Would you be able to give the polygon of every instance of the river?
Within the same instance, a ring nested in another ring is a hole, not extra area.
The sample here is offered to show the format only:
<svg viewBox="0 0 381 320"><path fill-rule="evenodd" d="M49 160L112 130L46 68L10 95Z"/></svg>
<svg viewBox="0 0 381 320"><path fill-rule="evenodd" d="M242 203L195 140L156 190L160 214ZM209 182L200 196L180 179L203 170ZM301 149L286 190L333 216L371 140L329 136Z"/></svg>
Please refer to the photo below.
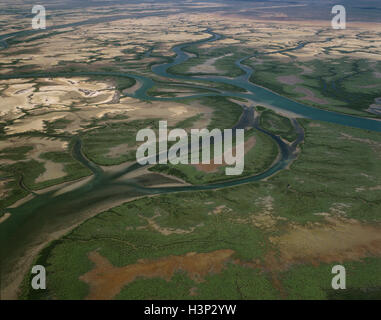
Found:
<svg viewBox="0 0 381 320"><path fill-rule="evenodd" d="M95 164L84 157L81 148L81 140L78 138L72 151L75 158L89 168L93 173L92 179L77 189L58 195L56 190L38 194L32 199L15 208L6 208L12 214L6 221L0 224L0 257L3 279L7 285L9 281L20 281L20 276L25 273L36 254L36 250L52 240L52 235L59 236L63 232L100 212L129 200L140 197L173 192L179 192L209 190L234 186L255 181L259 181L276 173L288 166L295 158L295 148L303 139L303 131L295 120L293 124L299 134L297 141L290 145L286 144L278 137L259 128L253 117L247 108L244 113L243 121L253 122L253 126L267 134L277 143L281 154L277 162L261 174L206 185L173 187L151 188L138 184L135 180L117 181L122 175L142 167L137 164L112 174L107 174ZM246 90L244 93L227 91L193 95L180 98L155 98L147 95L147 91L156 84L151 78L128 73L110 72L50 73L40 73L6 76L0 76L0 79L23 78L91 76L95 75L125 77L131 77L143 84L132 96L140 99L161 100L177 100L192 97L198 97L212 95L218 95L251 99L259 104L270 105L282 110L288 111L306 118L334 123L353 127L381 132L381 122L375 119L357 117L310 107L281 96L271 91L249 82L250 75L254 71L242 63L244 59L237 60L235 64L244 71L245 75L234 78L216 76L194 77L178 75L174 75L168 72L169 67L185 62L189 57L185 50L186 46L219 40L221 36L209 30L205 30L211 35L209 39L179 45L172 48L177 57L172 62L153 66L152 70L156 75L173 79L230 84Z"/></svg>

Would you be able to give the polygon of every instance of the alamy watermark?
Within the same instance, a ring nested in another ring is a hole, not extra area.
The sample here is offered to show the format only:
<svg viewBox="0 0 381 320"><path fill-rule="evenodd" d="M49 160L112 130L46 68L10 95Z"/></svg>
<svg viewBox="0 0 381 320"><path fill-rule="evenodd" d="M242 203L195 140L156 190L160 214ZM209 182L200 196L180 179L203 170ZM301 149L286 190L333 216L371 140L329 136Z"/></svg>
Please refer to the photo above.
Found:
<svg viewBox="0 0 381 320"><path fill-rule="evenodd" d="M332 269L332 274L336 274L332 279L331 285L334 290L342 289L346 289L346 271L344 266L340 265L334 265Z"/></svg>
<svg viewBox="0 0 381 320"><path fill-rule="evenodd" d="M32 13L35 14L37 14L33 17L32 22L32 27L34 30L45 29L46 29L46 11L44 6L40 5L34 5L32 9Z"/></svg>
<svg viewBox="0 0 381 320"><path fill-rule="evenodd" d="M225 164L234 167L225 167L225 175L239 175L243 172L244 166L244 129L224 129L223 131L219 129L214 129L210 131L207 129L190 129L190 138L184 129L173 129L168 132L167 125L167 121L159 121L158 139L154 130L149 128L139 130L136 137L136 142L145 142L138 147L136 154L136 159L138 163L142 165L151 164L166 164L170 163L174 165L181 164L211 164L211 150L213 145L214 149L213 164L220 165ZM168 150L168 142L176 142L171 146ZM236 140L233 148L233 137ZM200 152L203 156L200 162Z"/></svg>
<svg viewBox="0 0 381 320"><path fill-rule="evenodd" d="M331 13L336 15L332 18L331 23L333 29L346 29L346 10L344 6L342 5L336 5L332 7Z"/></svg>
<svg viewBox="0 0 381 320"><path fill-rule="evenodd" d="M37 275L33 276L31 283L32 288L35 290L45 290L46 288L46 270L44 266L40 265L34 265L31 271L32 274L36 274Z"/></svg>

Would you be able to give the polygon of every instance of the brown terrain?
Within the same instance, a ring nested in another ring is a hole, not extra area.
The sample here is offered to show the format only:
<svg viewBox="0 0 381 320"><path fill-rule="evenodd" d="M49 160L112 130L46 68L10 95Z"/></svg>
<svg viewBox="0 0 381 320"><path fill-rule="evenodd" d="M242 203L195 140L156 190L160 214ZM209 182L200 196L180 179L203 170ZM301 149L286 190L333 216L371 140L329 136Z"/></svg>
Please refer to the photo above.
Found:
<svg viewBox="0 0 381 320"><path fill-rule="evenodd" d="M219 168L227 165L223 159L222 164L218 164L214 163L214 159L212 159L210 164L204 164L202 163L193 165L197 170L209 173L216 172L217 172ZM251 137L245 142L244 147L244 154L246 154L254 147L256 142L255 137ZM236 148L233 148L232 153L234 156L236 153Z"/></svg>
<svg viewBox="0 0 381 320"><path fill-rule="evenodd" d="M117 295L124 286L130 283L139 277L150 278L159 277L169 281L177 271L183 271L187 273L191 279L197 282L202 281L205 276L210 273L219 273L224 268L224 264L233 254L234 250L217 250L217 251L206 253L196 253L192 252L179 256L170 256L155 260L139 260L137 263L118 268L113 266L107 259L95 251L89 253L89 259L95 264L95 268L79 278L90 285L90 293L86 298L92 300L106 300L111 299Z"/></svg>
<svg viewBox="0 0 381 320"><path fill-rule="evenodd" d="M122 267L115 267L104 257L95 251L89 253L88 257L95 265L93 269L79 278L90 285L90 292L86 299L112 299L120 292L122 288L138 278L162 278L169 282L175 273L181 271L187 273L190 278L196 282L203 282L207 275L219 273L223 270L227 263L234 263L245 267L258 269L269 274L273 284L279 291L282 296L286 297L280 278L280 273L287 270L292 266L299 264L311 264L316 266L322 263L341 263L345 261L360 261L364 258L372 256L381 256L381 225L372 226L353 219L349 219L336 216L331 218L328 213L324 222L312 223L306 225L288 224L286 232L278 236L268 237L272 248L268 251L263 260L244 261L234 258L235 251L228 249L219 250L206 253L198 253L192 252L178 256L170 256L152 260L139 260L135 263ZM262 200L267 203L262 216L270 213L271 209L270 198ZM267 221L259 227L267 228ZM194 287L191 291L192 295L197 295ZM256 219L252 225L258 227ZM240 221L240 223L247 223L247 221Z"/></svg>

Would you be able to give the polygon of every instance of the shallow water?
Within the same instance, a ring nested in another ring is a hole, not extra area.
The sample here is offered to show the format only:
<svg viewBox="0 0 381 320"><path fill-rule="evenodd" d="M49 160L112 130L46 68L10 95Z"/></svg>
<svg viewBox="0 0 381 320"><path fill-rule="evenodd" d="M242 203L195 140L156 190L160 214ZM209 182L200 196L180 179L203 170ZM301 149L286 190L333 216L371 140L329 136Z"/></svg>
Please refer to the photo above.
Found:
<svg viewBox="0 0 381 320"><path fill-rule="evenodd" d="M93 172L93 178L86 184L75 190L56 196L54 190L38 196L16 208L5 210L13 214L0 225L0 260L2 264L3 271L8 272L29 248L35 247L39 243L47 241L50 234L65 227L74 225L89 216L89 212L99 212L99 208L112 207L115 203L141 196L174 192L207 190L223 188L261 180L270 176L285 168L295 157L294 151L297 144L303 140L303 130L293 121L299 134L299 139L290 146L286 145L280 138L257 128L270 136L278 145L281 155L278 161L270 168L261 174L207 185L175 187L147 188L139 185L133 180L122 182L116 182L117 178L142 166L137 164L114 174L105 174L102 169L85 158L81 151L81 140L77 140L74 146L73 153L74 157ZM252 71L249 67L241 64L243 59L237 60L236 65L244 71L244 75L236 78L218 77L214 76L194 77L168 74L168 68L185 61L190 57L184 50L187 45L215 41L222 37L210 31L206 31L212 35L209 39L177 46L172 49L177 55L173 62L154 66L152 70L155 74L165 77L182 80L196 80L200 82L209 82L230 84L247 90L247 93L228 92L191 95L187 97L213 96L217 95L246 98L284 110L290 111L303 117L359 128L381 132L381 122L376 120L351 116L309 107L281 96L264 88L252 84L248 80ZM132 77L143 84L132 96L138 98L154 100L179 100L185 98L150 98L145 92L156 84L152 79L132 74L113 72L82 72L80 73L40 73L12 76L0 76L0 79L52 77L94 75L126 77ZM249 122L255 120L248 116L240 120Z"/></svg>

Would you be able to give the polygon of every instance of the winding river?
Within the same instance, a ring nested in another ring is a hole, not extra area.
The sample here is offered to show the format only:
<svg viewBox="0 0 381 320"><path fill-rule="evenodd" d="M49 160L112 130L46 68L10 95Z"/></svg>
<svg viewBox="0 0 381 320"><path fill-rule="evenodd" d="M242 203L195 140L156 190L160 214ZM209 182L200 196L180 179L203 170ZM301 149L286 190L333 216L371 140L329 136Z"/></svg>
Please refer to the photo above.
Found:
<svg viewBox="0 0 381 320"><path fill-rule="evenodd" d="M92 171L93 175L86 183L75 189L64 193L57 194L58 189L38 193L31 199L14 208L6 208L11 215L5 222L0 224L0 260L3 274L11 274L9 280L15 279L25 272L39 249L53 238L58 236L74 226L97 213L132 199L139 197L172 192L210 190L233 186L255 181L259 181L276 173L288 166L295 158L295 149L304 137L303 131L296 121L291 121L299 135L297 140L290 145L286 144L278 137L259 128L252 108L244 108L240 126L244 127L249 123L270 136L277 143L280 153L278 160L269 168L260 174L206 185L152 188L140 183L138 179L120 180L122 176L128 173L141 168L137 163L127 168L111 173L104 172L101 168L88 160L82 153L81 142L79 138L74 142L73 156ZM190 80L205 83L219 83L232 85L246 90L243 92L219 91L188 96L180 98L160 98L147 96L147 91L155 85L154 81L147 77L127 73L111 72L49 73L40 73L10 76L0 76L0 79L22 78L90 76L96 75L122 77L131 77L143 85L130 96L141 99L160 100L171 100L212 95L217 95L250 99L259 104L270 105L279 109L289 111L301 117L344 125L369 130L381 132L381 122L374 119L357 117L310 107L291 100L249 82L250 75L254 71L242 63L249 57L236 61L235 65L243 70L244 75L234 78L215 76L195 77L170 74L167 69L186 61L191 56L184 50L187 46L219 40L221 36L207 29L210 35L209 39L178 45L173 48L176 57L172 62L153 66L152 71L158 76L180 80ZM4 38L0 37L2 44L6 46ZM287 50L297 50L301 45Z"/></svg>

